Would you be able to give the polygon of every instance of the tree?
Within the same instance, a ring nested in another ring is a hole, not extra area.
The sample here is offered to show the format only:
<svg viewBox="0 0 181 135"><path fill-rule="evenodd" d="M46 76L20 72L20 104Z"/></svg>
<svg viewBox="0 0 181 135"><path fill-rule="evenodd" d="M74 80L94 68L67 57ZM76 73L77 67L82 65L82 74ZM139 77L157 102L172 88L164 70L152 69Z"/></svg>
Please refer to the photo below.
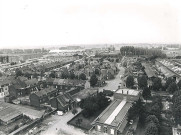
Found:
<svg viewBox="0 0 181 135"><path fill-rule="evenodd" d="M176 124L181 124L181 105L180 105L174 108L174 115Z"/></svg>
<svg viewBox="0 0 181 135"><path fill-rule="evenodd" d="M181 88L181 80L179 80L179 83L178 81L177 85L179 88L180 90Z"/></svg>
<svg viewBox="0 0 181 135"><path fill-rule="evenodd" d="M84 117L90 117L96 113L96 112L101 110L102 109L103 109L109 105L109 98L108 98L101 92L99 93L95 96L91 97L87 97L87 98L82 100L80 104L80 106L83 110L82 114L83 114Z"/></svg>
<svg viewBox="0 0 181 135"><path fill-rule="evenodd" d="M74 115L78 112L77 109L74 108L72 111L72 115L73 113Z"/></svg>
<svg viewBox="0 0 181 135"><path fill-rule="evenodd" d="M177 98L181 96L181 90L177 90L179 91L176 91L173 93L172 102L175 103L177 99Z"/></svg>
<svg viewBox="0 0 181 135"><path fill-rule="evenodd" d="M158 95L153 96L152 101L152 105L157 104L159 105L160 109L160 111L163 107L162 101L162 97L161 96L157 94Z"/></svg>
<svg viewBox="0 0 181 135"><path fill-rule="evenodd" d="M31 78L31 76L27 71L24 75L25 77L30 78Z"/></svg>
<svg viewBox="0 0 181 135"><path fill-rule="evenodd" d="M3 75L0 71L0 77L4 76Z"/></svg>
<svg viewBox="0 0 181 135"><path fill-rule="evenodd" d="M171 83L175 82L176 81L172 78L170 77L166 80L165 87L167 89Z"/></svg>
<svg viewBox="0 0 181 135"><path fill-rule="evenodd" d="M100 75L100 70L96 68L95 70L95 74L98 75Z"/></svg>
<svg viewBox="0 0 181 135"><path fill-rule="evenodd" d="M79 76L79 79L84 80L86 80L86 75L83 73L82 72Z"/></svg>
<svg viewBox="0 0 181 135"><path fill-rule="evenodd" d="M172 93L172 94L179 89L178 88L178 87L176 83L174 82L172 82L169 86L167 90L170 92L168 93Z"/></svg>
<svg viewBox="0 0 181 135"><path fill-rule="evenodd" d="M147 125L148 124L151 122L155 123L156 127L157 125L158 130L160 126L158 118L154 115L150 115L148 116L147 116L146 120L145 120Z"/></svg>
<svg viewBox="0 0 181 135"><path fill-rule="evenodd" d="M181 124L181 91L180 90L175 92L174 93L172 98L173 106L173 112L176 124Z"/></svg>
<svg viewBox="0 0 181 135"><path fill-rule="evenodd" d="M69 73L67 69L64 69L64 70L61 75L62 80L63 79L65 79L69 78Z"/></svg>
<svg viewBox="0 0 181 135"><path fill-rule="evenodd" d="M53 72L52 71L49 75L50 78L55 78L55 73Z"/></svg>
<svg viewBox="0 0 181 135"><path fill-rule="evenodd" d="M127 67L127 62L125 60L123 63L123 67Z"/></svg>
<svg viewBox="0 0 181 135"><path fill-rule="evenodd" d="M159 105L158 104L157 102L156 104L152 105L151 110L150 108L150 113L151 115L155 115L160 121L161 117L161 109Z"/></svg>
<svg viewBox="0 0 181 135"><path fill-rule="evenodd" d="M75 75L74 72L70 72L70 79L75 79Z"/></svg>
<svg viewBox="0 0 181 135"><path fill-rule="evenodd" d="M90 85L94 87L97 83L98 79L96 75L94 74L93 74L90 79Z"/></svg>
<svg viewBox="0 0 181 135"><path fill-rule="evenodd" d="M138 77L138 84L139 88L142 88L147 87L147 77L144 75L140 77Z"/></svg>
<svg viewBox="0 0 181 135"><path fill-rule="evenodd" d="M159 91L162 86L161 81L161 79L159 78L154 78L153 81L153 85L152 86L153 90L158 91Z"/></svg>
<svg viewBox="0 0 181 135"><path fill-rule="evenodd" d="M16 69L15 74L16 72L16 77L21 76L23 75L22 71L20 69Z"/></svg>
<svg viewBox="0 0 181 135"><path fill-rule="evenodd" d="M148 124L146 128L145 135L158 135L158 129L155 124L155 123L152 122Z"/></svg>
<svg viewBox="0 0 181 135"><path fill-rule="evenodd" d="M146 86L143 90L143 91L142 95L145 100L149 99L151 96L151 92L149 88L147 87Z"/></svg>
<svg viewBox="0 0 181 135"><path fill-rule="evenodd" d="M133 76L128 76L126 80L126 87L128 88L132 88L134 85L134 80Z"/></svg>
<svg viewBox="0 0 181 135"><path fill-rule="evenodd" d="M116 60L116 63L120 62L119 61L118 57Z"/></svg>
<svg viewBox="0 0 181 135"><path fill-rule="evenodd" d="M133 120L137 117L141 115L139 114L143 114L143 110L141 110L145 107L143 107L143 103L139 97L138 101L134 102L133 103L129 110L128 109L128 114L127 119L128 121Z"/></svg>

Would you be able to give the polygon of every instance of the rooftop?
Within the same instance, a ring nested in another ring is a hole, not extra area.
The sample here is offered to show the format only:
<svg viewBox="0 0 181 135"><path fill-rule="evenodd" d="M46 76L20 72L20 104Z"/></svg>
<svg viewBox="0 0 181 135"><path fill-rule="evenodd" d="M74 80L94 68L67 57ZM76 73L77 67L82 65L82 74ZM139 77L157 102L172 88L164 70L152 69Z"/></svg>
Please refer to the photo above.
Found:
<svg viewBox="0 0 181 135"><path fill-rule="evenodd" d="M144 71L145 69L146 74L148 77L148 78L152 77L156 77L156 74L155 73L148 64L144 63L142 63L142 67L143 65L145 67Z"/></svg>
<svg viewBox="0 0 181 135"><path fill-rule="evenodd" d="M130 89L118 89L116 92L116 93L128 95L137 96L140 92L141 91Z"/></svg>
<svg viewBox="0 0 181 135"><path fill-rule="evenodd" d="M10 107L7 103L1 102L0 103L0 120L1 120L5 122L7 122L16 117L22 114L22 113L17 110L14 108Z"/></svg>
<svg viewBox="0 0 181 135"><path fill-rule="evenodd" d="M99 115L97 121L98 119L98 122L113 126L119 126L119 124L122 124L125 119L125 117L128 111L132 104L131 103L126 101L127 100L116 100L114 101Z"/></svg>

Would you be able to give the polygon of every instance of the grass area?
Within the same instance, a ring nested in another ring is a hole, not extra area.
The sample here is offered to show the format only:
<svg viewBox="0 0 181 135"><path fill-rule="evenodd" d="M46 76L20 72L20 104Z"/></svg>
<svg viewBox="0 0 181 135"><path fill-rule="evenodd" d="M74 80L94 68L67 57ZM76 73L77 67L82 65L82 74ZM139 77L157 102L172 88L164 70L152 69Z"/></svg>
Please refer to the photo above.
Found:
<svg viewBox="0 0 181 135"><path fill-rule="evenodd" d="M90 129L91 129L92 125L91 124L95 119L96 118L100 115L99 114L105 109L101 109L103 110L100 110L97 112L92 116L88 118L85 118L82 113L83 112L81 112L68 122L68 124L69 124L82 129L82 130L86 130L86 131ZM76 123L77 119L82 119L82 121L80 125L77 125Z"/></svg>

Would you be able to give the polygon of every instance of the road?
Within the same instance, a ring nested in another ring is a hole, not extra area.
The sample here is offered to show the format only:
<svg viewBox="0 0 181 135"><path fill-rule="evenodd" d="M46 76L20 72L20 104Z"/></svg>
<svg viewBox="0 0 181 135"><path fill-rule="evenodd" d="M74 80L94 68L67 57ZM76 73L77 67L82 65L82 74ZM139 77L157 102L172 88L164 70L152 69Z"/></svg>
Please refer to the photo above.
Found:
<svg viewBox="0 0 181 135"><path fill-rule="evenodd" d="M101 87L99 88L99 92L102 92L104 90L102 89L110 90L114 90L118 89L118 85L119 86L123 87L124 82L121 80L120 75L123 75L125 71L125 70L122 66L118 66L118 67L120 71L119 72L115 77L115 79L106 81L107 85L103 87ZM119 63L118 65L120 65Z"/></svg>
<svg viewBox="0 0 181 135"><path fill-rule="evenodd" d="M49 125L45 131L41 132L41 134L39 135L86 135L83 131L79 129L69 125L67 125L67 123L70 119L74 117L74 116L70 110L68 113L63 115L64 116L53 115L49 117L51 118L48 118L42 122L45 123L51 123L51 125ZM78 112L82 111L80 110L82 109L78 108Z"/></svg>

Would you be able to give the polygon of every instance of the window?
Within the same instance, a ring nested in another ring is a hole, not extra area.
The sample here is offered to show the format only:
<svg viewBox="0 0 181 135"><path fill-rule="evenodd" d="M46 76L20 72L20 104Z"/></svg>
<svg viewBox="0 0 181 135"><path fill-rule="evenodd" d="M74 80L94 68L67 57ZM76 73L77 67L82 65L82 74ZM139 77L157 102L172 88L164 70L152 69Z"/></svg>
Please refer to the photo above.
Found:
<svg viewBox="0 0 181 135"><path fill-rule="evenodd" d="M104 133L107 133L107 127L104 127Z"/></svg>
<svg viewBox="0 0 181 135"><path fill-rule="evenodd" d="M101 126L99 125L97 125L97 130L100 131L101 131Z"/></svg>
<svg viewBox="0 0 181 135"><path fill-rule="evenodd" d="M110 132L112 135L114 135L114 129L111 129Z"/></svg>

